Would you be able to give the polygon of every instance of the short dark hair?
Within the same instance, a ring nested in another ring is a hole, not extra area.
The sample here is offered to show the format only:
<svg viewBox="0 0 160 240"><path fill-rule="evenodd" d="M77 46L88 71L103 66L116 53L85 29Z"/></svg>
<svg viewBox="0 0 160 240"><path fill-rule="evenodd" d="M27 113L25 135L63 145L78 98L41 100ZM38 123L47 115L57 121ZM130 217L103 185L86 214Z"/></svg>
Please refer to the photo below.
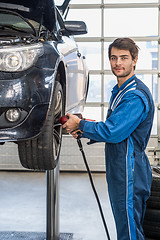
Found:
<svg viewBox="0 0 160 240"><path fill-rule="evenodd" d="M109 60L111 56L111 51L112 47L114 47L121 50L129 50L130 53L132 57L132 61L133 60L138 56L139 48L132 39L128 38L118 38L114 40L109 46L108 52Z"/></svg>

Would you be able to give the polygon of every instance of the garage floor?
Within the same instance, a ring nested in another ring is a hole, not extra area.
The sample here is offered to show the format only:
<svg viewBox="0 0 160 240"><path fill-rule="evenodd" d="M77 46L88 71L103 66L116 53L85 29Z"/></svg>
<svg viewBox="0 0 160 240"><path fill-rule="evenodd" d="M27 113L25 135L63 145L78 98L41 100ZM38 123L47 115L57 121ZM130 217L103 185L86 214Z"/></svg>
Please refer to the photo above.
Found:
<svg viewBox="0 0 160 240"><path fill-rule="evenodd" d="M31 232L46 232L46 174L44 173L32 172L0 171L0 231L18 231L22 232L26 231ZM100 215L98 211L98 207L88 179L88 175L84 173L72 173L60 172L60 233L73 233L73 240L95 240L99 239L103 240L107 239L105 234ZM105 177L105 173L93 174L95 184L102 203L110 234L111 239L116 240L116 236L113 217L112 215L108 197Z"/></svg>

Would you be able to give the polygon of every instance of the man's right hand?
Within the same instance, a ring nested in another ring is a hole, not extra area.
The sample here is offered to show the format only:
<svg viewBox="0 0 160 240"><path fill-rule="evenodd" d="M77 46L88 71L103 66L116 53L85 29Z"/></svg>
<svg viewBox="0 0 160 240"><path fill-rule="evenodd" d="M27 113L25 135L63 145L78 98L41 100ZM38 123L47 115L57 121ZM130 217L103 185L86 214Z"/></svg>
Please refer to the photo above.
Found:
<svg viewBox="0 0 160 240"><path fill-rule="evenodd" d="M69 117L68 121L66 121L65 125L64 123L62 127L65 128L67 129L65 130L69 133L71 133L77 131L79 127L79 123L81 120L80 118L75 115L67 113L68 118Z"/></svg>

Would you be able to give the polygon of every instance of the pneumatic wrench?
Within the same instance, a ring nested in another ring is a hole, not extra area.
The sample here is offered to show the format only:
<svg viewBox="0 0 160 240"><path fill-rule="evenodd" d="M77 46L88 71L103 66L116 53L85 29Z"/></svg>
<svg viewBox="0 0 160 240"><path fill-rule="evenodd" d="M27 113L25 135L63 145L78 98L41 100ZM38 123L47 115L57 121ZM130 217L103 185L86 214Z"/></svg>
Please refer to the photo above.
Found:
<svg viewBox="0 0 160 240"><path fill-rule="evenodd" d="M58 119L58 122L62 124L62 125L66 123L68 120L69 119L67 115L66 115L62 116L62 117ZM76 113L72 115L75 115L81 119L83 119L87 121L95 121L95 120L83 118L82 114L80 113Z"/></svg>

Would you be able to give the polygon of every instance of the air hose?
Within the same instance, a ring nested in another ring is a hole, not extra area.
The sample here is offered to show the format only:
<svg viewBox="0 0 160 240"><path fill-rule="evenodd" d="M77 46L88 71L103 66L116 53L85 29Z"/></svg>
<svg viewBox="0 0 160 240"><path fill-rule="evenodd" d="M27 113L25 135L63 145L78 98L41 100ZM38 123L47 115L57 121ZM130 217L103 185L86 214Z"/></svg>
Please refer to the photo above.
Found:
<svg viewBox="0 0 160 240"><path fill-rule="evenodd" d="M101 204L95 187L94 184L92 177L91 172L88 165L85 154L84 152L82 143L80 139L80 136L78 136L77 139L77 143L82 154L83 159L86 167L89 178L93 192L94 192L98 205L100 213L103 223L107 237L108 240L111 240L109 234L106 222L104 216ZM63 116L62 117L58 119L58 122L62 124L62 125L67 122L69 118L67 118L69 117L65 115ZM76 115L81 119L82 119L82 115L80 114L73 114ZM87 120L94 121L90 119L89 119Z"/></svg>
<svg viewBox="0 0 160 240"><path fill-rule="evenodd" d="M107 226L103 212L101 204L96 190L93 180L90 169L87 162L86 157L84 152L82 143L80 137L77 138L77 143L79 147L79 151L80 150L85 164L89 178L91 185L93 191L95 195L99 209L100 213L103 223L107 237L108 240L110 240L109 232Z"/></svg>

